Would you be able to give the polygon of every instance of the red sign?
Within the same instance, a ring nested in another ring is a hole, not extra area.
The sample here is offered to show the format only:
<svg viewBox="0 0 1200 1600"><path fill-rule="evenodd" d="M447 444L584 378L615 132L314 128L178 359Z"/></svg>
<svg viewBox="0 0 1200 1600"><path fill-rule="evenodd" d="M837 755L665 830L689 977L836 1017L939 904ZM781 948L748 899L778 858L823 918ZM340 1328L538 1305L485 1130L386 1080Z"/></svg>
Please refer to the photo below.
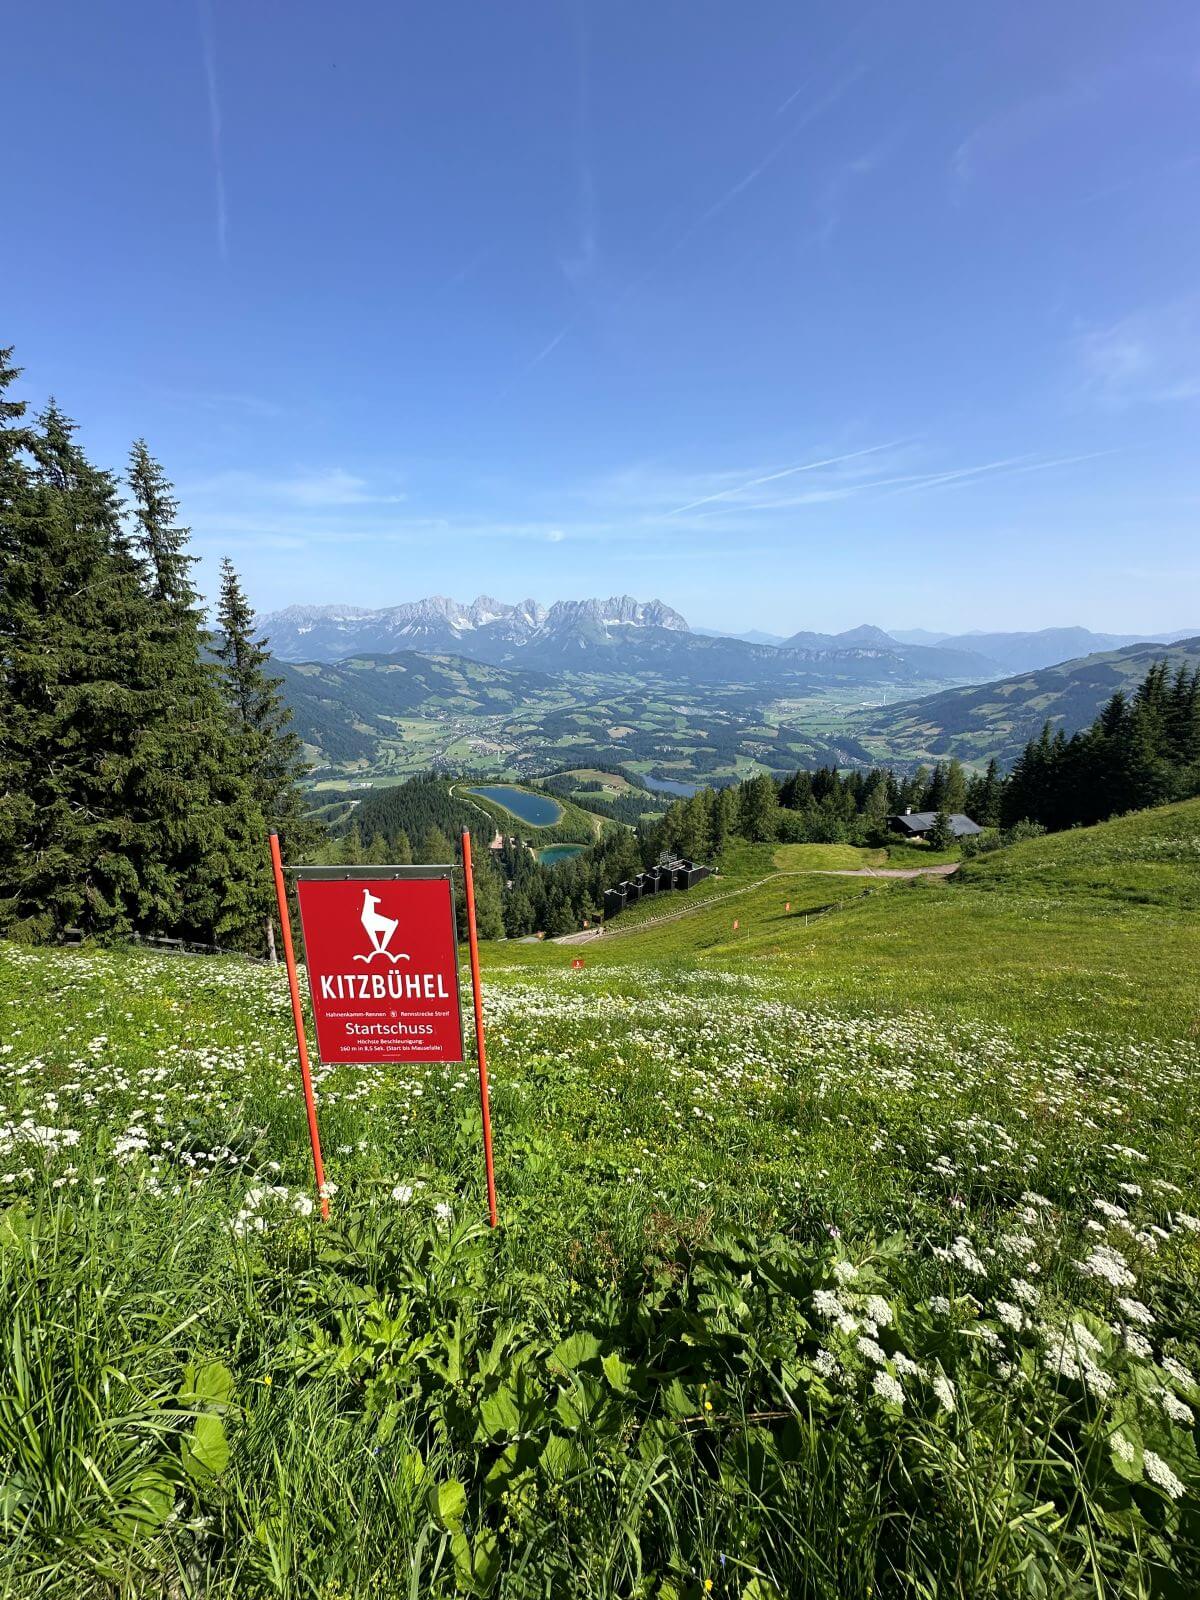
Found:
<svg viewBox="0 0 1200 1600"><path fill-rule="evenodd" d="M450 878L446 877L325 878L299 876L297 885L319 1054L323 1062L461 1061L464 1056L457 970L457 949Z"/></svg>
<svg viewBox="0 0 1200 1600"><path fill-rule="evenodd" d="M572 969L582 969L585 964L584 959L576 957L572 960L571 965Z"/></svg>

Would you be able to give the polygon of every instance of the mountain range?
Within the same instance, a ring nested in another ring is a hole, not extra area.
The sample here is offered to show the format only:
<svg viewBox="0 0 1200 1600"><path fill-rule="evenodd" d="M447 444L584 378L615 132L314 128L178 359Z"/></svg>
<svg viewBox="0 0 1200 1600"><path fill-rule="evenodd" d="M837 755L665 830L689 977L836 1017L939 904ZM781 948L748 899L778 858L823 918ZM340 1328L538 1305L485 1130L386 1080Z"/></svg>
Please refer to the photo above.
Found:
<svg viewBox="0 0 1200 1600"><path fill-rule="evenodd" d="M1074 626L1019 632L990 632L976 631L955 635L917 630L895 630L892 636L903 643L977 652L987 657L1008 673L1037 670L1058 663L1097 653L1107 652L1142 643L1168 643L1195 636L1200 630L1193 628L1164 633L1120 634L1097 633L1082 627Z"/></svg>
<svg viewBox="0 0 1200 1600"><path fill-rule="evenodd" d="M809 683L952 684L978 683L1137 643L1167 642L1189 635L1189 630L1149 636L1101 634L1076 626L1025 632L976 632L953 635L917 630L886 631L869 623L834 634L802 629L786 637L755 631L743 635L691 629L682 614L659 600L640 602L628 596L558 601L546 608L531 598L511 604L484 595L467 605L442 595L380 609L339 606L293 606L260 619L275 656L284 661L331 661L408 651L457 656L498 666L546 671L579 670L618 675L648 671L674 676L681 682L767 683L804 677Z"/></svg>
<svg viewBox="0 0 1200 1600"><path fill-rule="evenodd" d="M649 671L687 682L771 683L813 689L837 683L922 684L978 682L997 675L997 665L977 650L906 644L867 624L839 635L799 632L779 645L692 631L680 613L658 600L639 602L628 596L556 602L546 609L531 599L510 605L483 595L468 605L441 595L378 610L336 606L295 606L260 618L260 626L278 660L327 662L406 651L462 657L495 665L553 672L568 670L623 675Z"/></svg>

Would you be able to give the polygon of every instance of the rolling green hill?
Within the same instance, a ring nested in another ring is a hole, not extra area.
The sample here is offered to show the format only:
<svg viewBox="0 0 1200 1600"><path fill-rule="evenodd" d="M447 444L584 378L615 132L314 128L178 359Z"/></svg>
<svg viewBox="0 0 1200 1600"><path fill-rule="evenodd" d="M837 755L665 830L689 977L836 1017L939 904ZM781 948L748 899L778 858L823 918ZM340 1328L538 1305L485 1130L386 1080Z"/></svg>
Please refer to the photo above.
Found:
<svg viewBox="0 0 1200 1600"><path fill-rule="evenodd" d="M1063 902L1085 900L1101 904L1121 903L1200 912L1200 799L1132 814L1092 827L1051 834L973 860L962 868L962 884L972 889Z"/></svg>
<svg viewBox="0 0 1200 1600"><path fill-rule="evenodd" d="M619 917L608 936L584 946L492 946L491 959L557 964L578 951L601 970L652 963L674 968L740 966L786 972L811 996L876 1011L919 1007L947 1018L964 1008L980 1016L1001 1016L1014 1030L1072 1029L1087 1025L1185 1033L1200 1024L1200 799L1018 844L965 864L954 878L894 879L819 876L821 847L736 846L723 880L707 880L689 893L637 906L624 926L647 925L621 935ZM667 911L681 910L692 898L699 908L695 914L651 922ZM843 908L814 919L812 911L839 899ZM860 864L879 865L868 852Z"/></svg>
<svg viewBox="0 0 1200 1600"><path fill-rule="evenodd" d="M383 745L404 745L407 735L402 719L418 718L449 739L473 731L479 719L496 717L533 704L556 706L565 697L543 673L502 668L453 656L430 656L404 651L394 655L364 656L333 663L288 663L274 660L272 669L282 678L286 699L294 714L294 725L316 765L349 768L377 765ZM427 766L426 740L408 736L415 755L411 771Z"/></svg>
<svg viewBox="0 0 1200 1600"><path fill-rule="evenodd" d="M847 728L882 761L938 760L953 757L979 764L993 757L1010 764L1046 721L1071 733L1090 724L1114 691L1134 689L1155 662L1166 659L1174 665L1200 666L1200 637L1170 645L1140 644L1082 658L985 685L951 689L920 699L851 714L846 720Z"/></svg>

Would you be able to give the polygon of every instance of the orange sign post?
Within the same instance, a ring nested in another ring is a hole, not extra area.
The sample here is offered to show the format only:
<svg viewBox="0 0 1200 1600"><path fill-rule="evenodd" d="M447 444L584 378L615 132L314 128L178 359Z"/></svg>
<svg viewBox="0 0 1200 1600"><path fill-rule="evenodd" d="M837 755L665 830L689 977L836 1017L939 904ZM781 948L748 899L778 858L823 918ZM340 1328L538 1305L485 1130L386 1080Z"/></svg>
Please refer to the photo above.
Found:
<svg viewBox="0 0 1200 1600"><path fill-rule="evenodd" d="M482 1123L490 1225L494 1228L498 1223L498 1216L493 1161L488 1081L476 918L471 858L471 843L469 829L463 828L461 841L467 913L477 1057L479 1070Z"/></svg>
<svg viewBox="0 0 1200 1600"><path fill-rule="evenodd" d="M270 849L290 993L292 1014L296 1036L316 1182L322 1217L327 1219L329 1215L329 1200L326 1192L317 1118L303 1017L303 1012L291 931L285 883L277 833L273 829L270 834Z"/></svg>

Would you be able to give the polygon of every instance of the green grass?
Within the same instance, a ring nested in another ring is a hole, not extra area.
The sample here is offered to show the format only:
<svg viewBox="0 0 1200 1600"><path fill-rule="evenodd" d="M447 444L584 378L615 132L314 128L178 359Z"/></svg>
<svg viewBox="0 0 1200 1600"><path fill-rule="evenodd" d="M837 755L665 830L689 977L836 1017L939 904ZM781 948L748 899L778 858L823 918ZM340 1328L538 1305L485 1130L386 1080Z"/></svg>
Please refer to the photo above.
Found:
<svg viewBox="0 0 1200 1600"><path fill-rule="evenodd" d="M838 1600L1193 1595L1200 1584L1193 1412L1200 1345L1200 922L1190 904L1199 804L973 862L961 882L860 881L778 872L770 846L730 852L740 900L579 948L497 943L483 952L501 1230L484 1229L476 1079L468 1066L317 1070L332 1219L302 1213L312 1184L283 973L234 961L0 948L0 1587L4 1595L408 1600L408 1596L603 1597L607 1600ZM780 905L830 888L872 895L810 922Z"/></svg>
<svg viewBox="0 0 1200 1600"><path fill-rule="evenodd" d="M974 887L1047 899L1154 906L1175 910L1200 911L1200 802L1193 801L1125 817L1095 828L1077 829L1026 842L1004 851L980 857L967 866L964 876Z"/></svg>

